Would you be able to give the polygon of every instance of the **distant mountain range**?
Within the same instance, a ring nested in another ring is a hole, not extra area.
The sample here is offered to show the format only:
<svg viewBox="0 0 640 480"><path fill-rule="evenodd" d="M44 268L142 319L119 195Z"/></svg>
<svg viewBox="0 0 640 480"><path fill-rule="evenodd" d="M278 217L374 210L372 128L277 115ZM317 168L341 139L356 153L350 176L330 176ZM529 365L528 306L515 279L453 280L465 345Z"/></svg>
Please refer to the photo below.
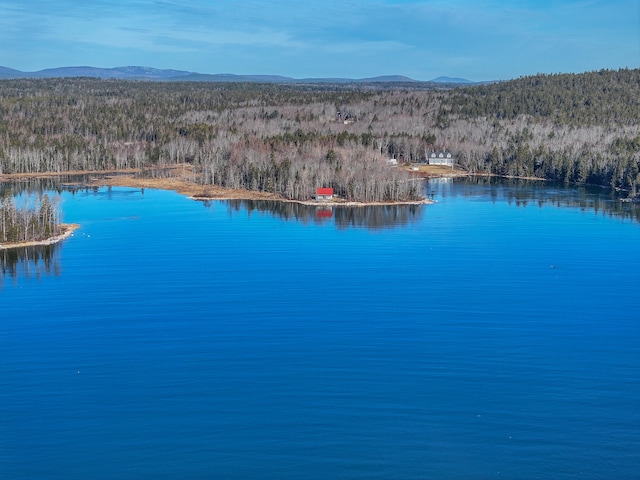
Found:
<svg viewBox="0 0 640 480"><path fill-rule="evenodd" d="M477 83L463 78L455 77L440 76L430 81L436 83L461 84L470 84Z"/></svg>
<svg viewBox="0 0 640 480"><path fill-rule="evenodd" d="M266 83L307 83L311 84L322 83L427 83L450 84L473 84L474 82L461 78L439 77L428 82L423 82L399 75L382 76L358 79L342 78L312 78L296 79L291 77L272 75L205 74L180 70L160 69L138 66L131 66L111 68L101 68L86 66L78 66L53 68L32 72L25 72L0 66L0 79L37 78L89 77L105 79L139 80L158 81L189 81L212 82L243 82Z"/></svg>

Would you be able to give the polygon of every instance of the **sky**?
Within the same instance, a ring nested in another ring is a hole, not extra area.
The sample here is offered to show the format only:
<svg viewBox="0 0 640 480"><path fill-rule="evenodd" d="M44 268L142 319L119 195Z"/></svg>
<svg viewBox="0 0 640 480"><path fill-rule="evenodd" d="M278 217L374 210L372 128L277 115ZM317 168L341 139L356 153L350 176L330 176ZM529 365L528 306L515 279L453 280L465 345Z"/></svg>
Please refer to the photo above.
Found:
<svg viewBox="0 0 640 480"><path fill-rule="evenodd" d="M529 0L495 1L485 0L131 0L0 0L0 66L26 71L65 66L92 66L96 67L141 66L206 73L260 74L281 75L297 78L324 77L366 78L383 75L403 75L418 80L430 80L439 76L460 77L474 81L505 80L540 73L577 73L602 69L635 68L640 67L640 0Z"/></svg>

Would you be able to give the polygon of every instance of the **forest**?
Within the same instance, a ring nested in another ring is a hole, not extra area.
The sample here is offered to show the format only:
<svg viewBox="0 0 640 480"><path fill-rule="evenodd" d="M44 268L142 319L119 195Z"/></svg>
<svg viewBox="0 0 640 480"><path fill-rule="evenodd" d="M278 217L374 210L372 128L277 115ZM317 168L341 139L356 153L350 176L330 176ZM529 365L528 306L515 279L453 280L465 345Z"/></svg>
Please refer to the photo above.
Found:
<svg viewBox="0 0 640 480"><path fill-rule="evenodd" d="M305 200L313 197L316 187L331 187L343 199L366 202L415 200L422 197L421 184L401 165L424 162L431 151L449 151L459 167L472 174L543 178L575 184L603 185L627 191L629 196L637 196L640 185L640 69L621 69L572 74L543 74L496 83L436 90L426 85L304 85L140 82L81 78L0 80L0 173L24 173L138 169L142 175L155 177L178 174L195 183L278 193L282 198ZM388 160L397 159L399 167L390 166Z"/></svg>
<svg viewBox="0 0 640 480"><path fill-rule="evenodd" d="M57 200L51 201L49 195L45 194L29 200L23 206L17 207L14 198L10 196L6 196L0 199L0 243L17 243L38 240L44 240L62 233L62 228L59 216L59 209L57 205Z"/></svg>

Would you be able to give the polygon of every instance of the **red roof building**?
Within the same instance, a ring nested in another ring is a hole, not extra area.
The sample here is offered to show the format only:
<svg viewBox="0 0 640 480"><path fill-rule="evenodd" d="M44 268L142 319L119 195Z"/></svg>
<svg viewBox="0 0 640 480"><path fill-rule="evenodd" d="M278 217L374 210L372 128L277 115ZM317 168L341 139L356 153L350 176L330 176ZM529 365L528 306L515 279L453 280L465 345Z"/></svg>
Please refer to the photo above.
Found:
<svg viewBox="0 0 640 480"><path fill-rule="evenodd" d="M317 188L316 193L316 200L331 200L333 196L334 192L333 188Z"/></svg>

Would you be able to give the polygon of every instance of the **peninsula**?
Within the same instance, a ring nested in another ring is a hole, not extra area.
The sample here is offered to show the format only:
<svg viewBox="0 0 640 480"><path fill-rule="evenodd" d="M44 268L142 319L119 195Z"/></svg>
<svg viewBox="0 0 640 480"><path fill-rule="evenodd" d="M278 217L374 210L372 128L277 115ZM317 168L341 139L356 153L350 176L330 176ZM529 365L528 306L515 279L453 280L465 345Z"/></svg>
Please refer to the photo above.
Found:
<svg viewBox="0 0 640 480"><path fill-rule="evenodd" d="M0 250L36 246L51 245L59 242L73 235L73 233L76 229L80 228L80 224L61 224L59 226L63 233L39 240L33 240L14 242L0 242Z"/></svg>
<svg viewBox="0 0 640 480"><path fill-rule="evenodd" d="M188 169L189 165L174 169L174 175L162 178L143 177L132 173L107 175L92 179L86 186L100 187L105 186L118 186L138 188L149 188L176 191L176 192L196 200L229 200L233 199L252 200L262 200L299 203L309 205L360 206L387 205L406 205L431 204L431 200L424 198L418 198L410 200L386 201L370 201L364 202L344 199L338 196L334 197L330 200L317 200L312 197L305 199L299 199L287 198L278 193L240 188L231 188L214 185L203 185L185 179L175 170ZM420 181L423 176L419 176L416 181Z"/></svg>

